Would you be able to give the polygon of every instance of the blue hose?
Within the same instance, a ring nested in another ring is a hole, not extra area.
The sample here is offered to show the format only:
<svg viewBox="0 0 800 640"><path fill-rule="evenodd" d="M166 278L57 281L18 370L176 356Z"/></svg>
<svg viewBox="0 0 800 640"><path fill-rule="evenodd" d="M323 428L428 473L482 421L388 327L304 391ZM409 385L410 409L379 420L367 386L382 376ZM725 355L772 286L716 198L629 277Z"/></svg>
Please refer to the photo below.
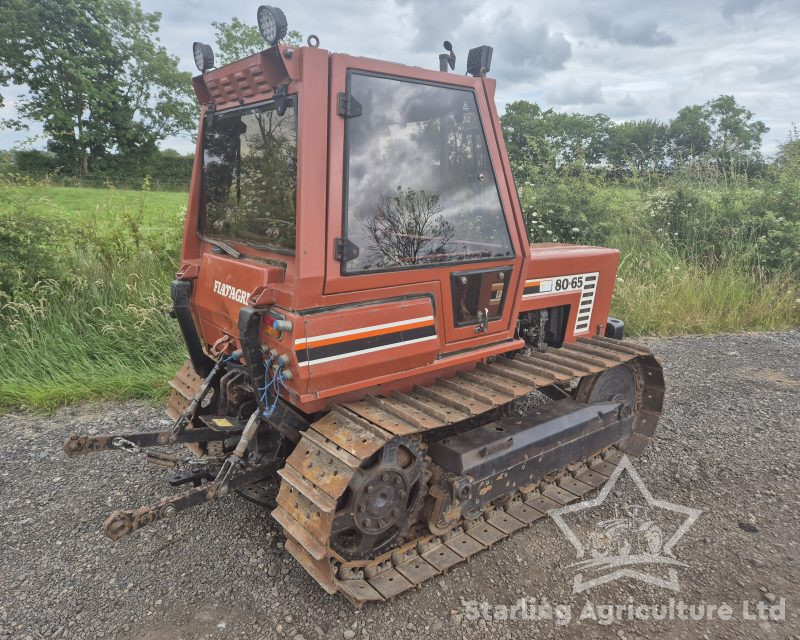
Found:
<svg viewBox="0 0 800 640"><path fill-rule="evenodd" d="M285 389L284 378L282 371L282 367L280 365L270 380L269 373L273 358L271 356L265 363L265 385L258 390L262 392L261 399L261 403L267 407L262 412L262 418L269 418L274 412L280 397L281 388ZM274 399L270 402L269 396L270 388L274 391Z"/></svg>

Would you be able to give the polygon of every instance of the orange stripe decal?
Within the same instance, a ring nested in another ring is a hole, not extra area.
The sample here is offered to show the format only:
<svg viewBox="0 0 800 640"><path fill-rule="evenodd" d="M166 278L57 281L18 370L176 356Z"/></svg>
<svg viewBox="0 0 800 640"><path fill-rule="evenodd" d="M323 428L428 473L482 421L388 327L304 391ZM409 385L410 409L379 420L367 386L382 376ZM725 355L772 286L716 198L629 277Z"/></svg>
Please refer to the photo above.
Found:
<svg viewBox="0 0 800 640"><path fill-rule="evenodd" d="M316 340L311 344L302 344L294 346L296 350L302 350L308 347L318 347L381 335L433 325L434 323L433 319L429 319L403 325L363 331L343 336L338 336L322 340Z"/></svg>

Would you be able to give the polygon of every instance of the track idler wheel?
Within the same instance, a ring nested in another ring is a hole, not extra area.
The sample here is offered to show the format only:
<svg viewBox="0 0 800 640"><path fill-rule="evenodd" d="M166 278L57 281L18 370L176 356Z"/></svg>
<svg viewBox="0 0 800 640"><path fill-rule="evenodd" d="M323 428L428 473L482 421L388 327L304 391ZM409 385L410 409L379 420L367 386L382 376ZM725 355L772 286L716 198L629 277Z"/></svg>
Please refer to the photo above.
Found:
<svg viewBox="0 0 800 640"><path fill-rule="evenodd" d="M632 433L618 444L619 448L628 455L637 456L648 446L654 434L662 410L664 395L664 379L661 365L651 353L636 358L582 379L576 393L576 399L581 402L590 403L610 401L622 404L622 417L633 415Z"/></svg>
<svg viewBox="0 0 800 640"><path fill-rule="evenodd" d="M600 402L615 402L622 405L622 417L626 417L636 412L638 408L641 384L638 371L633 363L625 363L608 369L594 375L583 378L579 385L576 396L576 400L590 404Z"/></svg>
<svg viewBox="0 0 800 640"><path fill-rule="evenodd" d="M338 504L331 531L330 543L333 549L344 558L350 560L370 559L387 551L397 545L418 508L425 482L425 458L417 438L400 438L389 442L376 454L377 459L368 466L355 474Z"/></svg>

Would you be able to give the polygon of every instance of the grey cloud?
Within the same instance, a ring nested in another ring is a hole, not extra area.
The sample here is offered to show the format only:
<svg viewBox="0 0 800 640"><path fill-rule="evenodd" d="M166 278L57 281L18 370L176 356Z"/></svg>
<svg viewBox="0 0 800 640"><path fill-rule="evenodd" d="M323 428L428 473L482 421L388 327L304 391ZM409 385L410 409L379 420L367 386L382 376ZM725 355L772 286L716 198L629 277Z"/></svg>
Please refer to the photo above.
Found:
<svg viewBox="0 0 800 640"><path fill-rule="evenodd" d="M568 109L586 113L604 112L616 119L652 117L668 121L682 105L701 103L720 94L732 94L772 128L765 139L767 151L786 137L790 123L797 120L797 97L800 93L800 76L793 72L797 67L797 35L800 25L800 0L672 0L668 2L643 2L639 0L562 0L556 3L515 0L498 4L474 0L305 0L301 3L275 2L285 10L290 26L306 34L317 33L324 49L436 69L442 39L453 40L458 57L456 73L464 73L468 48L484 43L495 47L491 75L498 79L497 96L500 103L521 99L574 102ZM141 0L146 11L162 10L161 40L170 52L180 56L183 70L195 72L191 50L193 40L213 42L212 20L229 20L234 15L254 25L257 3L252 0ZM0 148L6 148L29 135L0 130ZM601 104L588 102L594 84L599 83L604 100ZM169 139L164 145L191 152L190 142ZM611 17L603 19L586 20L589 12ZM5 115L14 92L8 88Z"/></svg>
<svg viewBox="0 0 800 640"><path fill-rule="evenodd" d="M632 118L643 117L646 111L641 103L628 92L620 99L610 104L608 109L606 109L607 114L613 118Z"/></svg>
<svg viewBox="0 0 800 640"><path fill-rule="evenodd" d="M760 83L775 83L792 82L796 84L797 72L798 64L800 64L800 58L795 57L788 59L779 61L759 67L757 71L755 80Z"/></svg>
<svg viewBox="0 0 800 640"><path fill-rule="evenodd" d="M588 17L590 30L595 36L624 45L631 45L649 47L670 46L676 43L675 37L660 29L657 22L647 19L625 24L621 23L616 23L607 17L591 13Z"/></svg>
<svg viewBox="0 0 800 640"><path fill-rule="evenodd" d="M547 99L549 104L558 105L567 105L571 106L580 105L597 105L605 102L601 84L597 82L590 85L579 85L573 82L568 82L554 90L547 93Z"/></svg>
<svg viewBox="0 0 800 640"><path fill-rule="evenodd" d="M792 16L800 15L800 3L795 0L721 0L720 9L722 16L732 23L737 16L755 16L759 18L763 18L768 14L783 20L789 20Z"/></svg>
<svg viewBox="0 0 800 640"><path fill-rule="evenodd" d="M535 75L563 68L565 63L571 57L571 46L562 33L552 33L543 25L537 25L530 28L518 23L514 26L510 25L503 32L503 36L497 47L499 55L502 59L517 67L526 67Z"/></svg>
<svg viewBox="0 0 800 640"><path fill-rule="evenodd" d="M763 0L724 0L721 10L722 14L726 19L731 20L738 14L751 14L762 5Z"/></svg>
<svg viewBox="0 0 800 640"><path fill-rule="evenodd" d="M480 5L480 0L440 0L436 1L422 0L397 0L397 5L410 9L411 17L411 26L415 34L413 41L414 45L420 47L438 46L445 39L450 39L464 20L474 9Z"/></svg>
<svg viewBox="0 0 800 640"><path fill-rule="evenodd" d="M528 21L514 11L506 11L499 15L491 16L481 16L482 19L468 22L458 36L471 47L480 44L490 44L495 48L492 65L492 75L508 84L514 84L528 82L538 79L545 74L563 69L572 54L572 46L562 33L551 31L545 23Z"/></svg>

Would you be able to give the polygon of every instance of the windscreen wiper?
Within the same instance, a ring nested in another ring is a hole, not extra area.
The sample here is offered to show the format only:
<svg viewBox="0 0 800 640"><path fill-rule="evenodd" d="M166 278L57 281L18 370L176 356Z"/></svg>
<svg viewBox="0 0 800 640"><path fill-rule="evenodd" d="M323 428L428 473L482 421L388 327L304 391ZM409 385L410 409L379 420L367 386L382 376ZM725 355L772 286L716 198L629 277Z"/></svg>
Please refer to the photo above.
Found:
<svg viewBox="0 0 800 640"><path fill-rule="evenodd" d="M224 242L215 239L203 238L208 242L220 249L232 257L236 259L240 259L243 254L231 246Z"/></svg>

